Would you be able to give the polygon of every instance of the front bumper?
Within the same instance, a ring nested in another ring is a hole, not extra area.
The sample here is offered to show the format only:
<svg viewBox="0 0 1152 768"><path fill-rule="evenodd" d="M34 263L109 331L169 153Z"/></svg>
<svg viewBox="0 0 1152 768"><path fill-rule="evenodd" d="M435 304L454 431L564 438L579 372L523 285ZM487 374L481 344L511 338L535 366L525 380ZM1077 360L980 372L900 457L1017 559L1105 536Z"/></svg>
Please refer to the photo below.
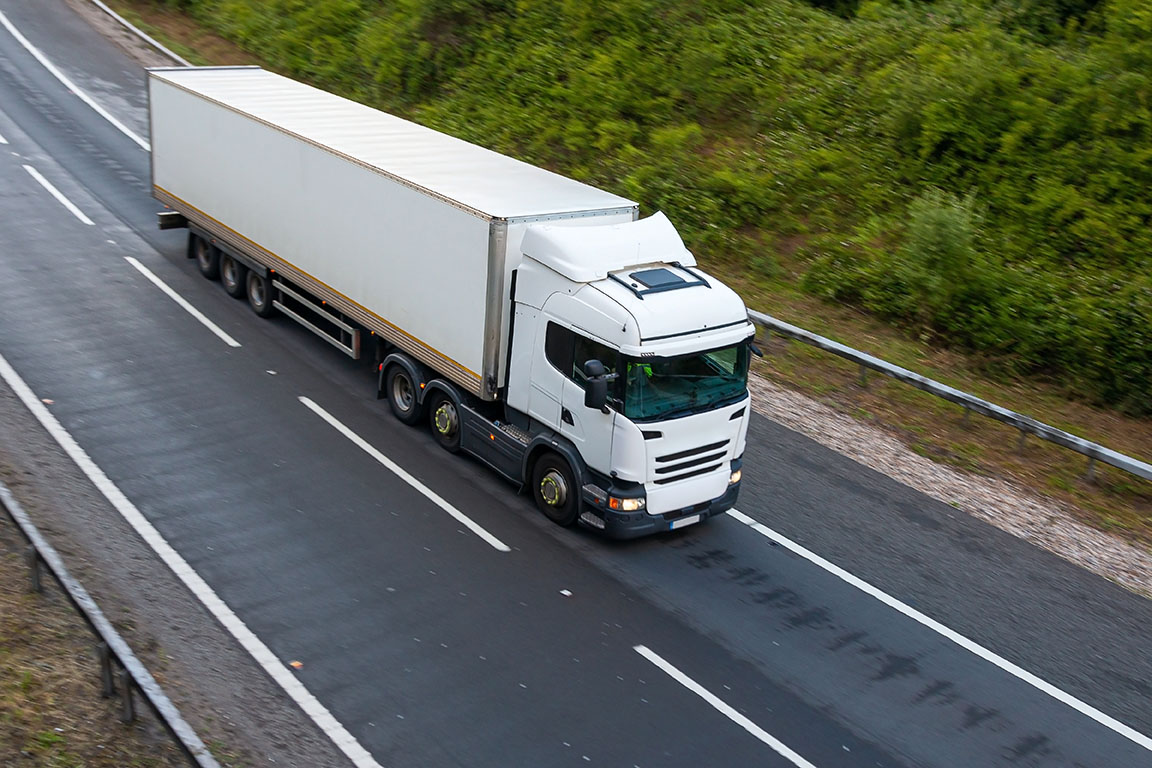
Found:
<svg viewBox="0 0 1152 768"><path fill-rule="evenodd" d="M631 539L670 530L700 522L710 517L723 513L735 505L741 483L737 482L727 487L723 496L683 509L654 516L642 510L635 512L623 512L609 509L598 503L596 499L588 495L584 495L579 521L580 525L601 531L610 538L621 539Z"/></svg>

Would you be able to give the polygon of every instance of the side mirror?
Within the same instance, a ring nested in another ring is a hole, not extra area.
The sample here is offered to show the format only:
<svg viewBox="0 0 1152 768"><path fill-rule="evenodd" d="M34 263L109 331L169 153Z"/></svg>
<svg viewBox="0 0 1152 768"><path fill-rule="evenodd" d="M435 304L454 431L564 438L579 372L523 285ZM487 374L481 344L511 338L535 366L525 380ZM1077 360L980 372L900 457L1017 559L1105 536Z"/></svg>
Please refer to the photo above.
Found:
<svg viewBox="0 0 1152 768"><path fill-rule="evenodd" d="M608 382L607 370L601 361L595 359L584 362L584 373L586 378L585 387L585 398L584 403L587 408L598 410L604 410L607 402Z"/></svg>
<svg viewBox="0 0 1152 768"><path fill-rule="evenodd" d="M608 387L608 382L602 377L600 378L590 378L586 383L584 403L587 408L598 410L604 410L607 401Z"/></svg>

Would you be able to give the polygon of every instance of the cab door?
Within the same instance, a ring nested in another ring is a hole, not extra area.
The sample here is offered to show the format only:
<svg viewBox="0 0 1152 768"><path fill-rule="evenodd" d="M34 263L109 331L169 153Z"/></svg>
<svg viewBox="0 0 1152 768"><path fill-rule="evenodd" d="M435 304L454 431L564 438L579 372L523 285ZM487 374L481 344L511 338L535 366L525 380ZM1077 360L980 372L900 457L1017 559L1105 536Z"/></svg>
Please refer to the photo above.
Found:
<svg viewBox="0 0 1152 768"><path fill-rule="evenodd" d="M601 410L585 407L585 381L584 366L587 361L595 359L601 361L610 374L617 372L619 352L577 330L570 330L573 337L571 365L564 383L561 406L561 433L575 444L589 467L608 475L612 467L613 424L617 413L609 407L606 413ZM609 383L610 392L614 389L613 383Z"/></svg>

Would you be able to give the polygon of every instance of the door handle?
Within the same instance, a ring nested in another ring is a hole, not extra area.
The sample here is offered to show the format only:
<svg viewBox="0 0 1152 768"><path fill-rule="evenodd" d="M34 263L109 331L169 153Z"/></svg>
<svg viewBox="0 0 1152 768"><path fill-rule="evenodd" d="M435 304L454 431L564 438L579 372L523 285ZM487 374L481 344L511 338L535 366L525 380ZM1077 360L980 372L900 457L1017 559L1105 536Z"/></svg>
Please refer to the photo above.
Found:
<svg viewBox="0 0 1152 768"><path fill-rule="evenodd" d="M562 408L561 419L566 424L574 426L574 421L571 412L566 408Z"/></svg>

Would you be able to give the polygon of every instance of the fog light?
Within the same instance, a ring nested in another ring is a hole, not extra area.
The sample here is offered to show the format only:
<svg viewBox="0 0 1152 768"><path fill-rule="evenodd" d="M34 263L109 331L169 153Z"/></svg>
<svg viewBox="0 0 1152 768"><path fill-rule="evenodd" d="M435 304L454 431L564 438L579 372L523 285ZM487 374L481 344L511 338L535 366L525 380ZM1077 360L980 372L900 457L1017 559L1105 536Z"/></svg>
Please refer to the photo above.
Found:
<svg viewBox="0 0 1152 768"><path fill-rule="evenodd" d="M609 497L609 508L616 510L629 511L635 511L644 509L646 502L645 498L625 498Z"/></svg>
<svg viewBox="0 0 1152 768"><path fill-rule="evenodd" d="M740 482L742 475L742 471L738 469L731 473L729 481L729 486Z"/></svg>

